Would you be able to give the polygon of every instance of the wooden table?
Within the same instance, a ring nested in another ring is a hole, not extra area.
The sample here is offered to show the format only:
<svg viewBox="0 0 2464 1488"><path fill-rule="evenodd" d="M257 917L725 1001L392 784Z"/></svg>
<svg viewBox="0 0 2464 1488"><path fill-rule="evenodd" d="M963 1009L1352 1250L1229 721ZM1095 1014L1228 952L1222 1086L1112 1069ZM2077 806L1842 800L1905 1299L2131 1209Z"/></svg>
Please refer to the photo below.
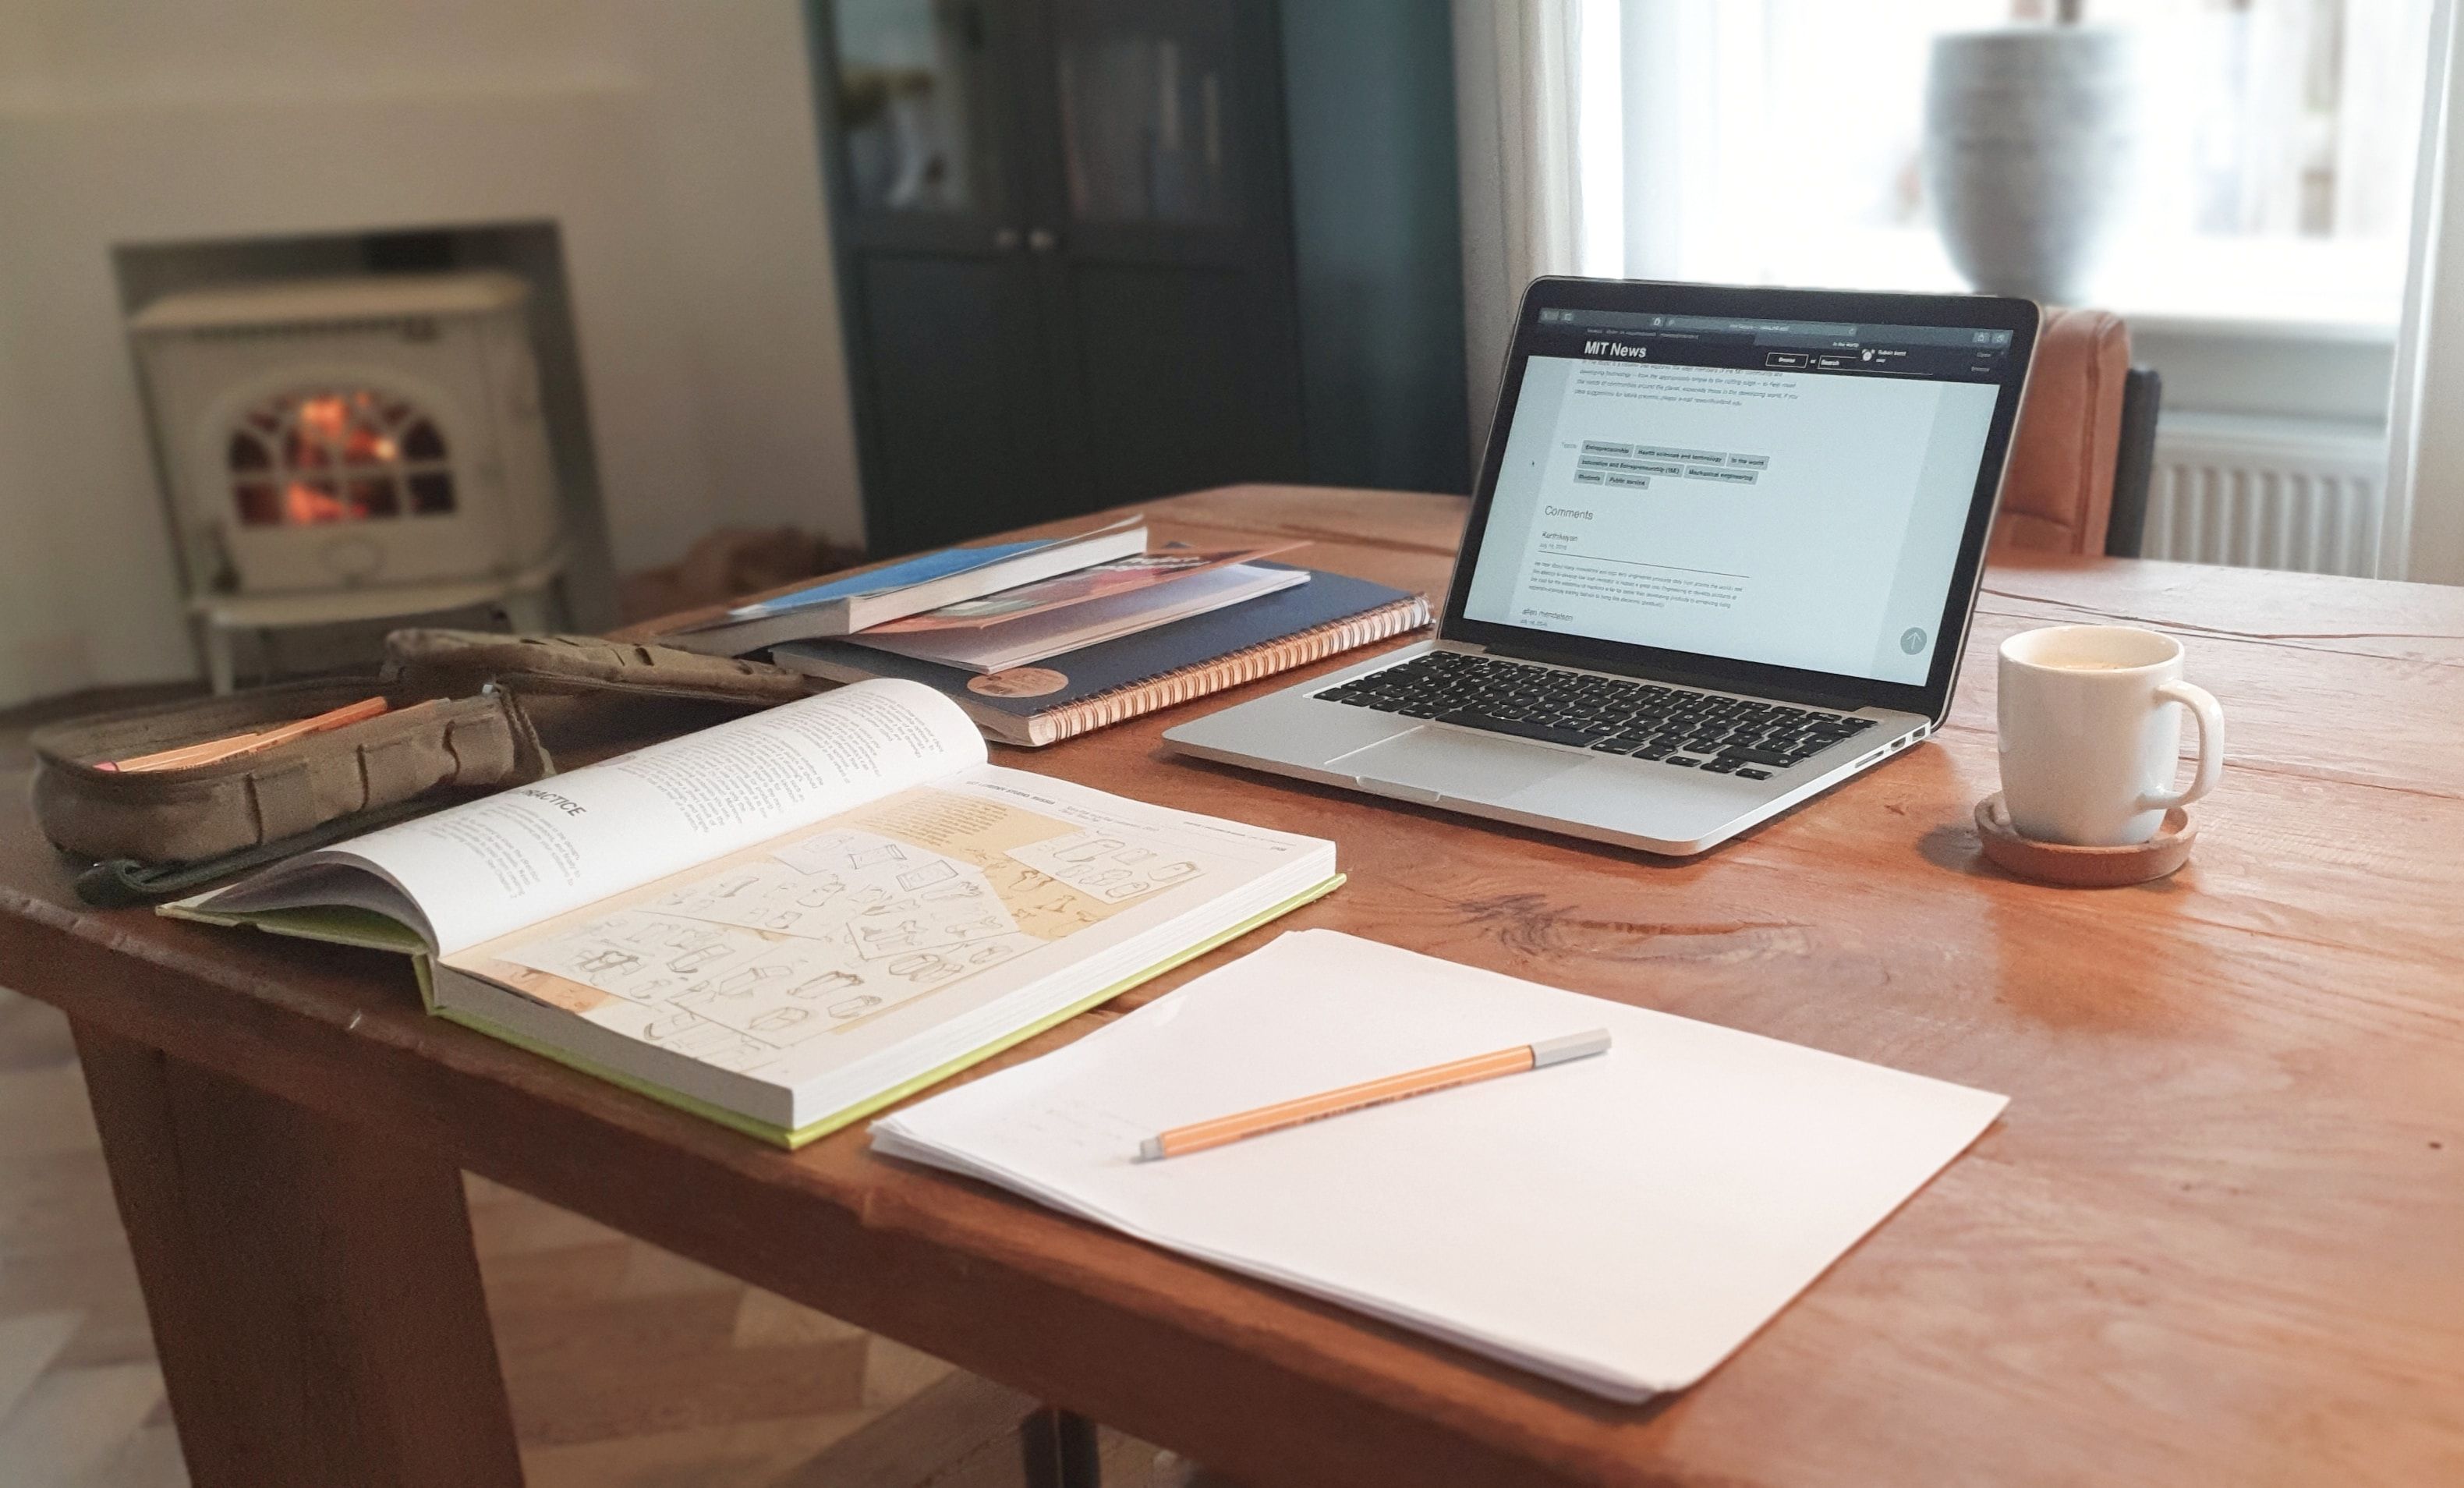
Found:
<svg viewBox="0 0 2464 1488"><path fill-rule="evenodd" d="M518 1477L455 1171L467 1167L1259 1482L1419 1485L1470 1483L2464 1482L2464 589L2101 560L1991 570L1955 714L1937 741L1697 861L1672 863L1163 758L1155 718L1004 763L1338 842L1350 886L1282 923L1327 926L2012 1095L2001 1123L1695 1390L1642 1410L1613 1406L1271 1288L1175 1258L971 1184L873 1159L855 1131L788 1156L420 1014L405 968L381 957L79 907L10 782L0 849L0 980L71 1014L198 1484L492 1484ZM1969 810L1994 784L1993 653L2002 636L2042 623L2108 618L2159 626L2187 639L2190 675L2224 701L2231 763L2189 867L2167 883L2101 893L2034 888L1979 863ZM1437 590L1463 509L1448 498L1241 487L1152 505L1157 535L1214 543L1304 535L1312 565ZM1011 1055L1047 1051L1187 978L1180 972Z"/></svg>

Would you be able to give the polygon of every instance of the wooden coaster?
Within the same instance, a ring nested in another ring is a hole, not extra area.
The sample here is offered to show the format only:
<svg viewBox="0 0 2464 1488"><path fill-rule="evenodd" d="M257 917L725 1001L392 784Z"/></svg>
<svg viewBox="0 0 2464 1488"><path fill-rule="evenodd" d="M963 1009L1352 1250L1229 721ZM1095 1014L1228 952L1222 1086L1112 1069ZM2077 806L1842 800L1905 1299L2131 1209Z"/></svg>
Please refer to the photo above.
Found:
<svg viewBox="0 0 2464 1488"><path fill-rule="evenodd" d="M2197 833L2184 808L2168 810L2155 835L2142 844L2105 847L2083 847L2036 841L2019 835L2013 827L1999 791L1977 803L1975 817L1984 856L2013 876L2037 882L2067 887L2117 887L2150 881L2174 874L2188 859Z"/></svg>

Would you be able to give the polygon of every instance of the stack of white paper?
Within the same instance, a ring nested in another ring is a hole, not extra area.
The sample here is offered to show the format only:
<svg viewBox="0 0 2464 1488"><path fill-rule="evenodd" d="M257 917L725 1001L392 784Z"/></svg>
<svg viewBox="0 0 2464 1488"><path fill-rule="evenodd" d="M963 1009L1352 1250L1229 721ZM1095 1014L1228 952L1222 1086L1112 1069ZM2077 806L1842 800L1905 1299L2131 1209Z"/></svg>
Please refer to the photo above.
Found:
<svg viewBox="0 0 2464 1488"><path fill-rule="evenodd" d="M1328 931L1293 932L1053 1055L947 1093L874 1124L879 1151L979 1177L1178 1252L1337 1301L1612 1398L1633 1401L1690 1385L1714 1366L1989 1126L2007 1099L1668 1014L1625 1007ZM1133 1161L1140 1142L1163 1129L1451 1059L1605 1026L1615 1041L1605 1055L1397 1102L1156 1163Z"/></svg>

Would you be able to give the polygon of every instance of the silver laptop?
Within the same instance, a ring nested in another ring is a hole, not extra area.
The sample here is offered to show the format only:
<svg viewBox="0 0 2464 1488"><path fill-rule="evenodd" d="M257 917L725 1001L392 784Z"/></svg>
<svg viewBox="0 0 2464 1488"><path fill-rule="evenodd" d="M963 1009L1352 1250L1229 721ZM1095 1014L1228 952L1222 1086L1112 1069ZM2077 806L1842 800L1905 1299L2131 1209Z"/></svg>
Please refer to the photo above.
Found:
<svg viewBox="0 0 2464 1488"><path fill-rule="evenodd" d="M1164 738L1181 753L1665 855L1695 855L1918 744L1947 716L2038 321L2034 303L2004 298L1859 294L1551 278L1534 282L1523 301L1472 509L1436 638L1174 728Z"/></svg>

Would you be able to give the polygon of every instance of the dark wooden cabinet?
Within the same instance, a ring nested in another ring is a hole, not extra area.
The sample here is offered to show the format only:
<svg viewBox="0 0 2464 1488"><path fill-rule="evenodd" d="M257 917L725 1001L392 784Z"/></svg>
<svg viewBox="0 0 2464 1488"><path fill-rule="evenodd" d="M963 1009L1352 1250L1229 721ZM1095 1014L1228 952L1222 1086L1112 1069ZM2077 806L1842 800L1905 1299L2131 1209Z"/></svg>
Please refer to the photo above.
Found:
<svg viewBox="0 0 2464 1488"><path fill-rule="evenodd" d="M870 547L884 555L1223 480L1303 477L1299 356L1273 7L1211 0L827 0L816 10L818 84L858 415Z"/></svg>

